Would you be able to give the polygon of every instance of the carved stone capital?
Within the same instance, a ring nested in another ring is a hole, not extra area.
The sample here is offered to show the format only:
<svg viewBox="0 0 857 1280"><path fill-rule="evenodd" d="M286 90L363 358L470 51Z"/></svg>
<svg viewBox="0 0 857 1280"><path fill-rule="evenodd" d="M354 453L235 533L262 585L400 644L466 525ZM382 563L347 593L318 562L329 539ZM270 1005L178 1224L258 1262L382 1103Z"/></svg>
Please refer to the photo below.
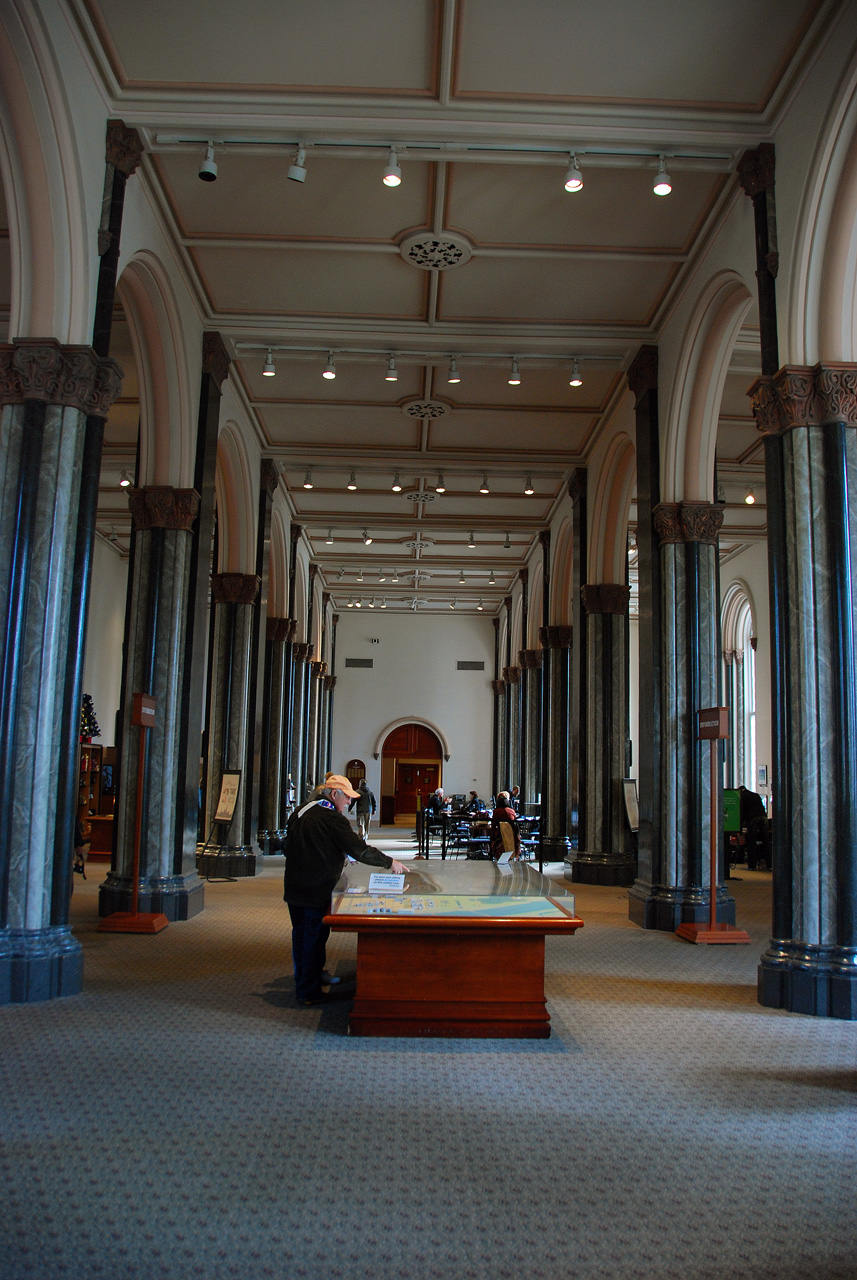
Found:
<svg viewBox="0 0 857 1280"><path fill-rule="evenodd" d="M719 505L706 503L660 503L653 511L654 528L660 545L674 543L695 542L716 546L723 520L723 511Z"/></svg>
<svg viewBox="0 0 857 1280"><path fill-rule="evenodd" d="M202 352L202 372L212 378L220 388L228 376L231 359L220 333L216 331L205 331L203 335Z"/></svg>
<svg viewBox="0 0 857 1280"><path fill-rule="evenodd" d="M761 377L754 382L748 392L758 429L764 434L782 433L797 428L839 423L852 427L857 425L857 364L840 362L813 366L784 366L772 377Z"/></svg>
<svg viewBox="0 0 857 1280"><path fill-rule="evenodd" d="M107 122L105 159L107 164L112 165L129 177L135 172L141 160L144 149L142 141L137 130L126 126L121 119L109 119Z"/></svg>
<svg viewBox="0 0 857 1280"><path fill-rule="evenodd" d="M314 581L318 574L318 564L314 562L311 562L308 567L309 578L311 583Z"/></svg>
<svg viewBox="0 0 857 1280"><path fill-rule="evenodd" d="M260 490L272 497L276 491L279 480L279 469L271 458L263 457L261 461L260 470Z"/></svg>
<svg viewBox="0 0 857 1280"><path fill-rule="evenodd" d="M529 670L541 667L543 662L543 650L539 649L521 649L518 654L518 664L521 669Z"/></svg>
<svg viewBox="0 0 857 1280"><path fill-rule="evenodd" d="M503 604L506 609L508 614L511 614L513 599L511 595L504 597Z"/></svg>
<svg viewBox="0 0 857 1280"><path fill-rule="evenodd" d="M849 426L857 426L857 365L850 363L818 364L814 369L817 410L819 423L843 423Z"/></svg>
<svg viewBox="0 0 857 1280"><path fill-rule="evenodd" d="M680 514L680 503L660 503L653 510L652 514L654 529L660 545L668 543L678 543L683 541L683 537Z"/></svg>
<svg viewBox="0 0 857 1280"><path fill-rule="evenodd" d="M0 405L21 403L28 398L54 405L75 408L88 415L105 417L121 391L123 374L119 365L112 359L100 359L91 347L74 345L63 346L51 338L17 338L10 344L0 344Z"/></svg>
<svg viewBox="0 0 857 1280"><path fill-rule="evenodd" d="M337 676L328 674L324 676L324 686L327 693L332 692L336 684Z"/></svg>
<svg viewBox="0 0 857 1280"><path fill-rule="evenodd" d="M525 566L519 570L518 576L522 586L527 587L529 576L528 568Z"/></svg>
<svg viewBox="0 0 857 1280"><path fill-rule="evenodd" d="M775 185L775 149L772 143L762 143L755 148L745 151L738 161L737 171L742 188L750 198Z"/></svg>
<svg viewBox="0 0 857 1280"><path fill-rule="evenodd" d="M295 619L287 619L289 626L289 632L287 637L287 641L292 642L294 641L297 633L298 625L298 621Z"/></svg>
<svg viewBox="0 0 857 1280"><path fill-rule="evenodd" d="M279 618L268 616L266 619L266 632L267 638L273 642L285 643L289 640L291 628L291 620L286 618Z"/></svg>
<svg viewBox="0 0 857 1280"><path fill-rule="evenodd" d="M544 552L549 554L550 548L551 534L549 529L538 532L538 536L540 544Z"/></svg>
<svg viewBox="0 0 857 1280"><path fill-rule="evenodd" d="M293 652L294 658L296 662L301 662L306 663L311 660L312 649L312 645L308 643L303 642L294 644Z"/></svg>
<svg viewBox="0 0 857 1280"><path fill-rule="evenodd" d="M340 619L340 615L337 613L333 613L331 616L331 623L334 628L336 627Z"/></svg>
<svg viewBox="0 0 857 1280"><path fill-rule="evenodd" d="M200 495L193 489L177 489L167 486L145 486L140 488L131 488L128 492L128 500L134 528L139 531L157 528L190 531L199 509Z"/></svg>
<svg viewBox="0 0 857 1280"><path fill-rule="evenodd" d="M504 693L506 687L505 682L502 678L498 680L491 680L491 686L495 695L499 695Z"/></svg>
<svg viewBox="0 0 857 1280"><path fill-rule="evenodd" d="M295 543L299 541L303 531L303 527L298 524L292 524L290 528L290 534L291 542Z"/></svg>
<svg viewBox="0 0 857 1280"><path fill-rule="evenodd" d="M511 666L504 668L502 672L503 678L507 685L511 685L519 683L520 672L518 666Z"/></svg>
<svg viewBox="0 0 857 1280"><path fill-rule="evenodd" d="M327 663L322 660L314 660L311 664L312 674L314 678L321 679L326 675Z"/></svg>
<svg viewBox="0 0 857 1280"><path fill-rule="evenodd" d="M568 648L572 647L573 627L563 625L551 625L539 628L539 637L542 647L546 649L557 649Z"/></svg>
<svg viewBox="0 0 857 1280"><path fill-rule="evenodd" d="M331 598L330 592L324 591L322 593L322 610L325 611L330 602Z"/></svg>
<svg viewBox="0 0 857 1280"><path fill-rule="evenodd" d="M258 575L237 573L219 573L212 575L212 597L216 603L251 604L255 602L259 589L261 581Z"/></svg>
<svg viewBox="0 0 857 1280"><path fill-rule="evenodd" d="M577 503L581 498L585 496L587 487L587 469L584 467L578 467L573 471L568 483L568 493L573 503Z"/></svg>
<svg viewBox="0 0 857 1280"><path fill-rule="evenodd" d="M629 388L634 396L637 404L646 393L657 389L658 383L658 347L651 344L644 344L639 349L628 370L627 376Z"/></svg>
<svg viewBox="0 0 857 1280"><path fill-rule="evenodd" d="M500 623L499 617L495 616L492 619L492 623L496 633L499 631Z"/></svg>
<svg viewBox="0 0 857 1280"><path fill-rule="evenodd" d="M611 614L621 616L627 615L630 588L623 584L604 583L600 584L586 584L581 587L581 598L587 614Z"/></svg>

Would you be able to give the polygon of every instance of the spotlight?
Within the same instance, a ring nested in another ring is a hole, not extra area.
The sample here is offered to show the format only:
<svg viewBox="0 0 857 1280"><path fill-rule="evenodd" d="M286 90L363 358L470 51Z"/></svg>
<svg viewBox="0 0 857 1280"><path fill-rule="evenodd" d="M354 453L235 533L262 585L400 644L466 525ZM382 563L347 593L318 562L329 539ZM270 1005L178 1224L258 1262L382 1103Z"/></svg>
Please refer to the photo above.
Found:
<svg viewBox="0 0 857 1280"><path fill-rule="evenodd" d="M520 385L521 381L519 372L517 359L513 358L511 362L511 368L507 384L515 386Z"/></svg>
<svg viewBox="0 0 857 1280"><path fill-rule="evenodd" d="M346 486L348 490L353 491L357 491L357 486L355 477L355 473L352 469L350 476L347 486Z"/></svg>
<svg viewBox="0 0 857 1280"><path fill-rule="evenodd" d="M478 491L483 494L487 494L490 493L487 477L487 473L483 473L482 483Z"/></svg>
<svg viewBox="0 0 857 1280"><path fill-rule="evenodd" d="M116 533L115 526L111 525L111 531L109 537L109 541L114 544L118 542L118 534Z"/></svg>
<svg viewBox="0 0 857 1280"><path fill-rule="evenodd" d="M481 598L480 599L477 605L477 610L479 611L483 611L483 602Z"/></svg>
<svg viewBox="0 0 857 1280"><path fill-rule="evenodd" d="M399 474L397 471L395 474L394 481L392 487L392 491L398 493L402 491L402 487L399 481Z"/></svg>
<svg viewBox="0 0 857 1280"><path fill-rule="evenodd" d="M382 570L379 574L378 580L379 584L386 581L386 572Z"/></svg>
<svg viewBox="0 0 857 1280"><path fill-rule="evenodd" d="M582 379L580 376L578 359L576 357L573 361L572 371L569 381L569 386L578 387L582 385Z"/></svg>
<svg viewBox="0 0 857 1280"><path fill-rule="evenodd" d="M471 531L469 536L468 547L472 549L476 547L473 530Z"/></svg>
<svg viewBox="0 0 857 1280"><path fill-rule="evenodd" d="M365 528L362 532L362 536L364 545L368 546L372 544L373 539L369 536L367 531Z"/></svg>
<svg viewBox="0 0 857 1280"><path fill-rule="evenodd" d="M327 545L332 545L334 541L331 528L328 528L326 542Z"/></svg>
<svg viewBox="0 0 857 1280"><path fill-rule="evenodd" d="M503 549L510 549L511 545L509 535L507 531L505 535L505 540L503 545Z"/></svg>
<svg viewBox="0 0 857 1280"><path fill-rule="evenodd" d="M571 152L570 159L570 166L566 174L564 184L565 190L569 192L576 192L582 190L584 184L581 172L578 166L577 156Z"/></svg>
<svg viewBox="0 0 857 1280"><path fill-rule="evenodd" d="M382 598L381 606L381 609L386 609L387 605L386 600L386 598Z"/></svg>
<svg viewBox="0 0 857 1280"><path fill-rule="evenodd" d="M357 581L361 583L364 581L363 571L361 566L358 574Z"/></svg>
<svg viewBox="0 0 857 1280"><path fill-rule="evenodd" d="M495 576L492 570L489 577L488 584L492 586L496 585L496 581Z"/></svg>
<svg viewBox="0 0 857 1280"><path fill-rule="evenodd" d="M128 474L127 470L123 468L120 474L120 477L118 483L119 487L126 488L132 486L132 479Z"/></svg>
<svg viewBox="0 0 857 1280"><path fill-rule="evenodd" d="M374 610L375 606L375 599L376 598L372 597L369 602L369 608Z"/></svg>
<svg viewBox="0 0 857 1280"><path fill-rule="evenodd" d="M332 350L328 354L328 360L324 367L322 375L326 380L333 380L336 376L336 371L334 359Z"/></svg>
<svg viewBox="0 0 857 1280"><path fill-rule="evenodd" d="M531 477L528 473L526 480L526 482L524 490L524 494L531 497L534 493L534 489Z"/></svg>
<svg viewBox="0 0 857 1280"><path fill-rule="evenodd" d="M439 472L437 483L435 487L435 491L439 494L442 494L446 492L446 487L445 489L443 474Z"/></svg>
<svg viewBox="0 0 857 1280"><path fill-rule="evenodd" d="M388 361L387 371L385 375L385 380L389 382L396 382L398 379L398 373L396 368L394 356L390 354Z"/></svg>
<svg viewBox="0 0 857 1280"><path fill-rule="evenodd" d="M449 607L451 610L455 610L456 605L455 600L456 599L454 599L450 602Z"/></svg>
<svg viewBox="0 0 857 1280"><path fill-rule="evenodd" d="M752 488L748 488L744 501L748 505L754 505L756 500L754 492Z"/></svg>
<svg viewBox="0 0 857 1280"><path fill-rule="evenodd" d="M671 181L665 166L665 159L664 155L660 155L659 160L659 166L653 187L654 194L664 196L670 193L672 189Z"/></svg>
<svg viewBox="0 0 857 1280"><path fill-rule="evenodd" d="M391 149L389 153L388 161L383 173L383 184L389 187L396 187L400 185L402 180L402 175L401 170L398 164L397 154L395 150Z"/></svg>
<svg viewBox="0 0 857 1280"><path fill-rule="evenodd" d="M464 573L463 568L460 570L459 585L466 585L465 577Z"/></svg>
<svg viewBox="0 0 857 1280"><path fill-rule="evenodd" d="M303 147L299 146L294 159L287 172L287 178L293 181L303 183L306 177L305 158L305 151Z"/></svg>
<svg viewBox="0 0 857 1280"><path fill-rule="evenodd" d="M458 371L455 357L451 357L450 360L447 380L449 384L457 384L461 382L461 377Z"/></svg>
<svg viewBox="0 0 857 1280"><path fill-rule="evenodd" d="M362 606L362 598L358 598L356 602L356 606L358 609L363 607Z"/></svg>
<svg viewBox="0 0 857 1280"><path fill-rule="evenodd" d="M392 579L391 578L392 583L397 584L399 581L397 570L394 569Z"/></svg>
<svg viewBox="0 0 857 1280"><path fill-rule="evenodd" d="M348 608L352 608L354 607L354 603L353 598L349 598L347 605Z"/></svg>
<svg viewBox="0 0 857 1280"><path fill-rule="evenodd" d="M262 371L263 376L271 377L275 376L275 364L271 348L269 347Z"/></svg>
<svg viewBox="0 0 857 1280"><path fill-rule="evenodd" d="M201 163L198 173L200 180L207 182L212 182L216 180L218 172L217 164L214 159L214 146L213 142L208 142L205 157Z"/></svg>
<svg viewBox="0 0 857 1280"><path fill-rule="evenodd" d="M308 490L312 489L313 485L311 477L311 470L307 469L305 476L305 479L303 483L303 487Z"/></svg>

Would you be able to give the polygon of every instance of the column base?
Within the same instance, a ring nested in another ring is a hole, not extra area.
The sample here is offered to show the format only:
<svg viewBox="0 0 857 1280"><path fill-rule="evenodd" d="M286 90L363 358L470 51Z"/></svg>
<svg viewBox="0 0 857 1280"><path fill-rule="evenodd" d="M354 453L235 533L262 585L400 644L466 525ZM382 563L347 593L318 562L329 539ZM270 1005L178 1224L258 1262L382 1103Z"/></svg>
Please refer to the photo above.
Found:
<svg viewBox="0 0 857 1280"><path fill-rule="evenodd" d="M286 836L286 829L280 830L259 831L257 835L257 841L262 857L283 854Z"/></svg>
<svg viewBox="0 0 857 1280"><path fill-rule="evenodd" d="M83 967L83 954L81 945L73 936L68 926L54 926L39 930L0 930L0 1004L40 1002L60 997L79 994L82 989Z"/></svg>
<svg viewBox="0 0 857 1280"><path fill-rule="evenodd" d="M141 881L138 898L138 912L143 913L163 914L170 921L180 921L190 919L204 909L204 886L197 873L193 872L187 875ZM102 885L99 894L99 916L104 917L117 912L130 912L132 905L132 885L130 877L110 873Z"/></svg>
<svg viewBox="0 0 857 1280"><path fill-rule="evenodd" d="M790 1012L857 1021L857 948L815 946L799 942L772 940L769 950L762 956L758 971L758 1003L765 1007L785 1009Z"/></svg>
<svg viewBox="0 0 857 1280"><path fill-rule="evenodd" d="M236 879L256 876L256 852L249 846L210 846L206 852L202 852L203 846L199 846L197 853L197 870L199 875L212 879Z"/></svg>
<svg viewBox="0 0 857 1280"><path fill-rule="evenodd" d="M545 837L541 842L541 854L543 862L566 862L574 852L571 842L567 837L558 836L556 837Z"/></svg>
<svg viewBox="0 0 857 1280"><path fill-rule="evenodd" d="M592 854L574 852L571 857L566 859L564 878L574 883L614 886L633 885L637 872L637 859L624 854L620 856Z"/></svg>
<svg viewBox="0 0 857 1280"><path fill-rule="evenodd" d="M655 886L637 881L629 891L629 920L642 928L671 932L675 932L679 925L685 923L706 923L709 918L709 899L707 891L694 887L677 887ZM717 887L716 902L716 922L734 924L736 912L735 900L723 885Z"/></svg>

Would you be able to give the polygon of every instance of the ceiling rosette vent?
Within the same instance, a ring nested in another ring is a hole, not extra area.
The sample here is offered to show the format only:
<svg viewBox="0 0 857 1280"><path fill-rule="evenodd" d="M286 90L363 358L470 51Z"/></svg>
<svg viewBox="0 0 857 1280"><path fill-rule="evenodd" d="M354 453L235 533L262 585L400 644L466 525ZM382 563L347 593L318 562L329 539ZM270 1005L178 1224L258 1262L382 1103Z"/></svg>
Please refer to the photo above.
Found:
<svg viewBox="0 0 857 1280"><path fill-rule="evenodd" d="M472 254L472 246L466 237L458 233L444 231L439 235L423 232L414 233L406 237L400 244L400 254L405 261L418 268L425 270L448 270L463 265L468 262Z"/></svg>

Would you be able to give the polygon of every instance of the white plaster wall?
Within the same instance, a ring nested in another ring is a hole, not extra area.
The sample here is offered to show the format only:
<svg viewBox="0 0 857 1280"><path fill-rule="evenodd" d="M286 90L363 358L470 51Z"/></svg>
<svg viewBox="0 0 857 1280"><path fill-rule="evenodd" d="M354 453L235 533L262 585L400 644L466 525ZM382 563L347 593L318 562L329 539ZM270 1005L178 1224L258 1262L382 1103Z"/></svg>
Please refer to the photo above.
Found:
<svg viewBox="0 0 857 1280"><path fill-rule="evenodd" d="M101 735L96 741L105 746L115 745L115 717L120 698L123 636L128 567L128 561L121 558L99 538L94 545L92 580L84 671L83 691L91 694Z"/></svg>
<svg viewBox="0 0 857 1280"><path fill-rule="evenodd" d="M413 718L437 726L449 745L450 759L442 764L442 785L448 793L465 793L473 787L484 799L490 794L492 741L494 633L491 619L448 614L435 616L363 610L342 610L337 630L336 663L331 768L341 773L349 759L356 757L366 762L369 787L380 796L380 761L372 757L378 735L393 721ZM345 667L347 657L374 659L372 670ZM484 661L484 671L457 671L458 660Z"/></svg>

